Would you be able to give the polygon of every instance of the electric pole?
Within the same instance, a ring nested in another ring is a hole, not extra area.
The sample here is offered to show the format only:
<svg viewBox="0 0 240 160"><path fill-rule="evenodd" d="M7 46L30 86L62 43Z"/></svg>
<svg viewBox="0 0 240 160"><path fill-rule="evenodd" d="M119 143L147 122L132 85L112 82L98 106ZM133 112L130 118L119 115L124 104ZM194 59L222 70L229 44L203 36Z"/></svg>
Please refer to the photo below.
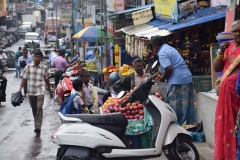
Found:
<svg viewBox="0 0 240 160"><path fill-rule="evenodd" d="M82 29L84 29L84 15L85 7L84 0L82 0L82 5L81 3L82 7ZM85 42L83 42L83 51L84 61L85 59L85 53L86 55L85 50Z"/></svg>
<svg viewBox="0 0 240 160"><path fill-rule="evenodd" d="M56 12L56 16L55 14L56 18L56 47L58 50L58 32L57 34L58 30L58 24L57 20L58 22L57 17L59 16L57 16L58 2L56 2L56 8L55 6Z"/></svg>
<svg viewBox="0 0 240 160"><path fill-rule="evenodd" d="M72 9L71 24L71 57L75 56L74 55L74 41L72 37L73 37L74 33L74 11L73 7L74 9L74 4L75 0L72 0Z"/></svg>
<svg viewBox="0 0 240 160"><path fill-rule="evenodd" d="M108 44L107 29L107 9L106 0L103 0L103 4L104 16L104 64L103 62L104 66L102 67L106 67L107 65L107 60L108 52L107 54L108 48Z"/></svg>

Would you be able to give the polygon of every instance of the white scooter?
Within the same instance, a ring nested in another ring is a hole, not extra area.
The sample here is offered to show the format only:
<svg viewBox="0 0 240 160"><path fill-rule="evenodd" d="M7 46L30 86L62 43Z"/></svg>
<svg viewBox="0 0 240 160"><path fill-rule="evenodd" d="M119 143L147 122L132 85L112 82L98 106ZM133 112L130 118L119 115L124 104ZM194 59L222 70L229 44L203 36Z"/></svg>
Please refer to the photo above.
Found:
<svg viewBox="0 0 240 160"><path fill-rule="evenodd" d="M154 95L148 95L154 82L151 78L140 84L136 90L130 94L129 99L123 103L139 101L143 104L150 113L152 117L154 126L153 127L152 141L150 148L144 149L128 149L124 138L126 127L128 122L122 113L116 113L101 115L88 115L84 114L74 115L67 115L65 116L59 113L63 124L52 136L52 142L60 146L57 155L57 160L107 160L105 159L128 160L161 157L163 151L164 153L169 160L180 160L184 159L195 160L199 160L199 155L197 150L191 142L192 138L186 130L174 123L178 119L173 109L163 101ZM118 98L122 97L125 92L119 92Z"/></svg>

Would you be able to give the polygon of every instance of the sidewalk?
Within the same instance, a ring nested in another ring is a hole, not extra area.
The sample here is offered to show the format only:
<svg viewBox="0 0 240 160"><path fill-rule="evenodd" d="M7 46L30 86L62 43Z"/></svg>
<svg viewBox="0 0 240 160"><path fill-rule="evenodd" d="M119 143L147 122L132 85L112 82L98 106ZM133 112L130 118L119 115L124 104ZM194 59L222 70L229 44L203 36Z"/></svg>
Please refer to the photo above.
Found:
<svg viewBox="0 0 240 160"><path fill-rule="evenodd" d="M213 160L214 158L213 159L213 154L214 150L211 148L209 146L206 142L202 143L194 143L194 144L198 151L200 156L200 160ZM163 152L163 154L160 158L156 158L146 159L147 160L168 160L164 154Z"/></svg>

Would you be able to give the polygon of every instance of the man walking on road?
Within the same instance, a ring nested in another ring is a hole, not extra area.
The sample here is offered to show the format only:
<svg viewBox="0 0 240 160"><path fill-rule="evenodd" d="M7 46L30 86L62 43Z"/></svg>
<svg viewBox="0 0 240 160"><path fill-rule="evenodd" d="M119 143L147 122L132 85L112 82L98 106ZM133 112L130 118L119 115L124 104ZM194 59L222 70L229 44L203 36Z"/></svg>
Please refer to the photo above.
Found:
<svg viewBox="0 0 240 160"><path fill-rule="evenodd" d="M32 109L32 113L33 113L35 127L34 132L39 133L41 132L41 129L43 117L43 109L42 109L44 101L45 89L45 85L47 85L49 91L50 97L51 99L53 96L50 87L49 79L50 75L48 71L48 67L45 65L40 63L44 54L40 51L36 51L34 54L34 63L33 63L26 65L26 66L21 74L23 78L21 82L19 90L21 91L22 88L26 82L27 80L28 82L28 88L29 102Z"/></svg>
<svg viewBox="0 0 240 160"><path fill-rule="evenodd" d="M19 47L17 52L15 54L15 63L16 73L15 77L19 77L21 73L20 70L20 66L18 64L18 60L21 55L22 57L22 49L23 48Z"/></svg>
<svg viewBox="0 0 240 160"><path fill-rule="evenodd" d="M18 65L20 69L20 75L21 73L25 67L27 65L33 62L33 61L32 57L28 55L28 51L26 47L23 47L22 54L24 54L20 57L19 57L18 61ZM27 81L24 86L24 97L26 97L27 93Z"/></svg>

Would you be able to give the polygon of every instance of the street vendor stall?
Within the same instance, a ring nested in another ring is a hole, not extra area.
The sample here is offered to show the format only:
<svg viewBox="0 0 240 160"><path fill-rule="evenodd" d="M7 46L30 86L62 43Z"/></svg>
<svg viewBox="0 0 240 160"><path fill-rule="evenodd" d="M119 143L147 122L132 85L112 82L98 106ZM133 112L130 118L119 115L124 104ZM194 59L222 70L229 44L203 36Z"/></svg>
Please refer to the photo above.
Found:
<svg viewBox="0 0 240 160"><path fill-rule="evenodd" d="M150 146L152 134L152 129L153 125L152 118L150 114L146 108L140 102L128 103L123 108L121 105L122 102L127 99L127 95L128 97L130 93L134 91L132 89L130 92L126 94L123 98L119 99L111 97L109 97L107 101L104 104L101 109L101 114L107 114L111 113L120 112L124 114L124 115L128 120L128 125L125 133L129 147L134 148L149 148Z"/></svg>

